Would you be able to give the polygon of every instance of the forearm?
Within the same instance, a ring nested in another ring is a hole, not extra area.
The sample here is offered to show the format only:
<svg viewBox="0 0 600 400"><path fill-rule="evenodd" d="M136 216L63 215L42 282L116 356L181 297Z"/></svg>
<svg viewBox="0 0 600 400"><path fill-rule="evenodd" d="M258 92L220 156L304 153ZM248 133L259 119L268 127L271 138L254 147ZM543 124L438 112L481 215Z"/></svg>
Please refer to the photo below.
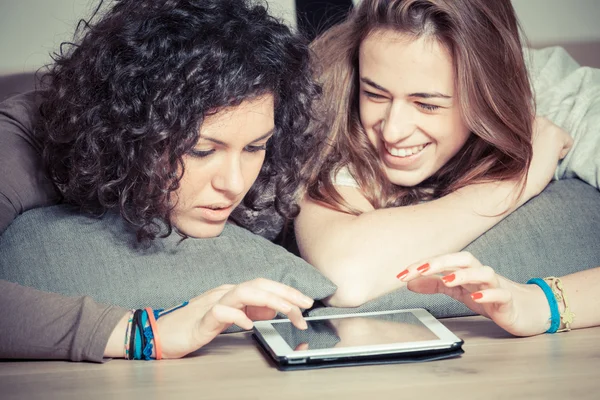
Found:
<svg viewBox="0 0 600 400"><path fill-rule="evenodd" d="M302 256L318 268L338 286L338 292L329 300L331 305L342 306L355 306L402 286L402 282L390 278L409 265L421 259L440 254L458 251L495 225L523 202L516 202L517 184L510 182L471 185L437 200L412 206L373 210L357 216L344 215L330 210L324 211L318 226L308 227L313 221L299 219L299 244ZM312 210L303 207L303 212Z"/></svg>
<svg viewBox="0 0 600 400"><path fill-rule="evenodd" d="M40 291L0 280L0 358L17 359L56 359L76 361L89 361L102 362L109 337L127 311L118 307L101 305L94 302L88 297L73 298Z"/></svg>
<svg viewBox="0 0 600 400"><path fill-rule="evenodd" d="M562 277L563 288L569 302L570 309L575 315L571 328L575 329L596 326L600 326L600 267L598 267ZM562 303L560 306L561 313L564 309Z"/></svg>

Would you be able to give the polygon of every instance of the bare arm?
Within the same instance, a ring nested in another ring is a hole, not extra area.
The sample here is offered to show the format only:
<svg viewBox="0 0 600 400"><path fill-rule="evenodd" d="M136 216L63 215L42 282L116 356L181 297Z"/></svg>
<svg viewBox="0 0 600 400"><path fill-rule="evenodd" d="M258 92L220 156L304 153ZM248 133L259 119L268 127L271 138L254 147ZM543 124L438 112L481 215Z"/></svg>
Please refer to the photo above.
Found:
<svg viewBox="0 0 600 400"><path fill-rule="evenodd" d="M356 188L340 187L339 191L351 205L360 207L363 213L356 216L333 210L310 200L305 200L301 205L302 210L295 223L297 239L302 256L319 269L338 286L337 292L328 300L332 306L353 307L402 286L402 282L391 279L402 269L420 259L461 249L496 224L510 212L517 208L522 202L514 204L514 191L516 184L510 182L475 185L463 188L443 198L429 202L411 206L374 210Z"/></svg>
<svg viewBox="0 0 600 400"><path fill-rule="evenodd" d="M533 146L534 155L528 173L527 184L522 196L517 199L520 187L517 183L508 181L467 186L445 197L429 202L411 206L375 210L357 188L338 186L338 190L348 203L362 212L358 217L334 210L306 198L301 204L301 211L295 223L296 236L302 256L322 272L338 286L337 292L328 300L331 306L354 307L399 287L403 284L390 278L409 265L421 259L460 250L495 225L525 202L540 193L552 178L559 159L564 157L572 144L572 140L567 133L547 120L537 118Z"/></svg>
<svg viewBox="0 0 600 400"><path fill-rule="evenodd" d="M519 284L496 274L492 268L485 266L468 252L461 252L431 258L427 260L431 267L426 271L417 271L417 265L411 265L402 280L408 283L408 288L413 291L426 294L443 293L463 303L475 312L491 319L502 328L516 336L530 336L544 333L550 328L551 314L548 300L540 287L533 284ZM574 315L570 328L575 329L600 325L600 294L598 282L600 281L600 266L561 277L564 297L568 300L570 310ZM564 313L566 304L562 301L557 301L560 315ZM561 329L567 326L561 323ZM437 274L444 274L443 279Z"/></svg>
<svg viewBox="0 0 600 400"><path fill-rule="evenodd" d="M104 357L124 357L124 340L130 314L123 308L98 304L88 297L69 297L25 287L0 279L0 359L46 359L80 361L103 361ZM235 285L223 285L191 300L189 305L166 315L158 320L158 329L162 345L163 358L179 358L207 344L225 329L234 323L246 329L252 329L252 320L274 318L277 312L286 314L295 326L301 329L307 328L300 308L309 309L313 304L313 300L295 289L280 283L264 279L258 279Z"/></svg>
<svg viewBox="0 0 600 400"><path fill-rule="evenodd" d="M600 293L598 281L600 283L600 267L579 272L565 276L562 279L564 290L568 297L571 308L576 315L571 328L575 329L596 326L600 326ZM560 304L561 312L564 310Z"/></svg>

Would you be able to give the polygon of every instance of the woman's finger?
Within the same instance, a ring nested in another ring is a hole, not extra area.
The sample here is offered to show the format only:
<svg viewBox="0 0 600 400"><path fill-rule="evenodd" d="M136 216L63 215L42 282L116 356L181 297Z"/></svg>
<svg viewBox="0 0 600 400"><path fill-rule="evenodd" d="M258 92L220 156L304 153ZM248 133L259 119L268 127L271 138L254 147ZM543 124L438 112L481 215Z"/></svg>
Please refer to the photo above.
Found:
<svg viewBox="0 0 600 400"><path fill-rule="evenodd" d="M275 318L277 312L267 307L263 307L247 306L245 311L247 316L253 321L263 320L267 320Z"/></svg>
<svg viewBox="0 0 600 400"><path fill-rule="evenodd" d="M314 300L300 292L299 290L278 282L262 278L258 278L238 285L240 287L252 286L272 293L301 308L305 308L306 309L312 307Z"/></svg>
<svg viewBox="0 0 600 400"><path fill-rule="evenodd" d="M253 323L242 310L220 304L215 304L202 318L196 326L194 334L196 342L196 348L200 348L214 339L220 333L225 329L233 324L237 325L246 330L252 329Z"/></svg>
<svg viewBox="0 0 600 400"><path fill-rule="evenodd" d="M188 303L193 304L201 302L205 304L212 304L216 303L228 292L235 287L235 285L228 284L222 285L218 287L205 292L197 297L192 298Z"/></svg>
<svg viewBox="0 0 600 400"><path fill-rule="evenodd" d="M466 291L461 286L453 287L447 287L439 276L427 276L425 277L419 277L407 283L407 288L414 292L424 294L444 294L459 301L463 301L465 296Z"/></svg>
<svg viewBox="0 0 600 400"><path fill-rule="evenodd" d="M418 276L427 276L469 267L477 268L482 266L478 259L468 252L455 253L447 254L431 258L426 261L412 264L406 269L398 274L397 278L403 281L408 281L417 277Z"/></svg>
<svg viewBox="0 0 600 400"><path fill-rule="evenodd" d="M410 280L407 284L407 288L412 291L417 293L426 294L432 294L443 293L446 288L444 284L439 277L435 276L429 276L427 277L417 277L416 279Z"/></svg>
<svg viewBox="0 0 600 400"><path fill-rule="evenodd" d="M441 278L442 282L448 287L453 287L465 285L476 285L483 289L499 287L499 283L498 278L494 270L488 266L483 266L478 268L466 268L455 271Z"/></svg>
<svg viewBox="0 0 600 400"><path fill-rule="evenodd" d="M247 306L266 307L286 315L294 325L300 329L306 329L307 325L298 306L291 303L277 294L271 292L258 287L255 285L248 285L240 284L222 297L219 303L233 308L242 309Z"/></svg>
<svg viewBox="0 0 600 400"><path fill-rule="evenodd" d="M471 293L471 299L476 303L481 304L485 304L494 303L500 305L509 304L513 299L511 291L505 289L495 288L491 288Z"/></svg>

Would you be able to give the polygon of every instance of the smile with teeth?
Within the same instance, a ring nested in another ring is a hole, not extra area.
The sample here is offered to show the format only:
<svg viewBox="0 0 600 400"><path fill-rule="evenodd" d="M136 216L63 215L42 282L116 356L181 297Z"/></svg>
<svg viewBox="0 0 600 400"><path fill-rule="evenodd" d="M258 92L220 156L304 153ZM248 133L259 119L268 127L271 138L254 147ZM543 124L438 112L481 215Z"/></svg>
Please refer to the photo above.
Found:
<svg viewBox="0 0 600 400"><path fill-rule="evenodd" d="M417 146L404 148L396 148L385 145L386 150L392 155L396 157L408 157L419 153L429 144L425 144Z"/></svg>

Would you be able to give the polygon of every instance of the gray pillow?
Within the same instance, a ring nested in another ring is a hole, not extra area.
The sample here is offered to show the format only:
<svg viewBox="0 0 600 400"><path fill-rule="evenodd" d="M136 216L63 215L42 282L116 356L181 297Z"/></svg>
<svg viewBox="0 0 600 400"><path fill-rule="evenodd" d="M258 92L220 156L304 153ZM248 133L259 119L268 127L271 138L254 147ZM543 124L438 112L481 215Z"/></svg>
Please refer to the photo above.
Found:
<svg viewBox="0 0 600 400"><path fill-rule="evenodd" d="M483 263L492 267L499 273L515 281L523 283L533 277L560 276L595 267L600 265L600 192L593 187L579 180L569 179L551 183L540 195L530 201L506 218L495 227L470 244L465 250L471 252ZM321 315L344 312L357 312L422 307L427 309L438 317L451 317L474 314L460 302L441 294L431 295L416 294L404 288L371 301L357 308L348 309L332 308L311 310L311 315Z"/></svg>
<svg viewBox="0 0 600 400"><path fill-rule="evenodd" d="M234 284L260 277L271 279L295 287L312 298L321 299L335 292L336 287L313 267L295 255L261 237L233 225L227 225L220 236L212 239L184 239L175 233L165 239L159 239L147 250L135 245L134 235L118 215L109 213L101 219L89 218L72 211L66 206L53 206L28 211L17 218L0 238L0 278L45 291L70 295L89 295L97 301L129 308L150 307L170 307L220 285L228 283Z"/></svg>

